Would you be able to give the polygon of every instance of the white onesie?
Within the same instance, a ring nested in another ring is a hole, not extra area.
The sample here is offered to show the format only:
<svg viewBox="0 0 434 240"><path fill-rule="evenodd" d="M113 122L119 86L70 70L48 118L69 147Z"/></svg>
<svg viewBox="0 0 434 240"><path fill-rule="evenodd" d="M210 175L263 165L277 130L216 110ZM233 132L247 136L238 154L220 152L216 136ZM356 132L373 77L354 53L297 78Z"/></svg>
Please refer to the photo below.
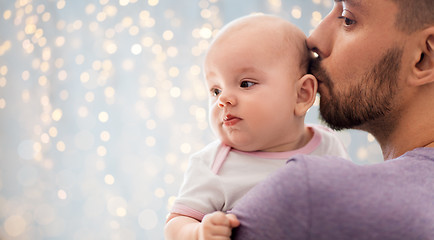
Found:
<svg viewBox="0 0 434 240"><path fill-rule="evenodd" d="M223 144L219 141L215 141L208 145L203 149L191 157L178 197L170 213L174 213L191 217L201 221L204 215L216 211L221 211L226 212L232 209L235 203L256 184L265 179L268 175L284 165L293 155L300 154L320 155L322 156L329 155L349 158L348 154L343 145L330 129L320 125L307 125L313 130L314 134L311 140L303 147L296 150L285 152L245 152L233 149Z"/></svg>

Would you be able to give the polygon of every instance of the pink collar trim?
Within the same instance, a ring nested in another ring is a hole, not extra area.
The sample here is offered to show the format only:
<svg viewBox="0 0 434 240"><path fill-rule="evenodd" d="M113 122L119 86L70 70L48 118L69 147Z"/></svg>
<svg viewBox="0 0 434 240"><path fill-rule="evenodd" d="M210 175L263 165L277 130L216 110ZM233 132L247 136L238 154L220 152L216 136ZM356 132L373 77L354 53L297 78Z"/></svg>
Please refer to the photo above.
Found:
<svg viewBox="0 0 434 240"><path fill-rule="evenodd" d="M221 144L211 168L213 173L217 174L222 166L228 155L230 151L233 151L242 154L248 155L265 158L276 159L288 159L297 154L309 154L313 152L319 145L321 141L321 136L318 132L314 127L308 126L312 131L313 129L314 134L312 138L306 145L301 148L295 150L284 152L262 152L264 151L247 152L234 149L224 144Z"/></svg>

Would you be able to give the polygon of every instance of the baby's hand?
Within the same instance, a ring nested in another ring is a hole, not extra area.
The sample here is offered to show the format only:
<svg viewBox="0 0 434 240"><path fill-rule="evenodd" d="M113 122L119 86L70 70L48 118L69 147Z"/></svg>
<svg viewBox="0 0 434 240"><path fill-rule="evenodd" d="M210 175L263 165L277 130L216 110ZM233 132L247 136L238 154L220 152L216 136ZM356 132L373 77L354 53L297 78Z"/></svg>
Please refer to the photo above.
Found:
<svg viewBox="0 0 434 240"><path fill-rule="evenodd" d="M214 212L205 216L200 224L199 229L199 240L210 240L217 239L222 240L226 239L229 240L232 232L232 228L239 226L240 223L234 214L226 214L222 212Z"/></svg>

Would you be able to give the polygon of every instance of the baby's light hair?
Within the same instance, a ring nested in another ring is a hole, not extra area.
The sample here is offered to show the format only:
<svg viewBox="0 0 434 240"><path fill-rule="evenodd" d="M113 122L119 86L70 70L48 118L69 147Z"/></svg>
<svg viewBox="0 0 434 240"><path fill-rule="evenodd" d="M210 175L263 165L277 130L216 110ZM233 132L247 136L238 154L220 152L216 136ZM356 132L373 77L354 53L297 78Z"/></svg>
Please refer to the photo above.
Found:
<svg viewBox="0 0 434 240"><path fill-rule="evenodd" d="M295 57L299 60L298 64L300 72L300 77L308 72L310 62L312 56L307 46L306 41L306 37L304 33L298 28L294 25L288 21L283 28L285 31L285 39L284 41L285 45L281 52L284 53L288 53L288 48L294 47L297 51L298 56L293 56L293 52L284 57L294 58Z"/></svg>
<svg viewBox="0 0 434 240"><path fill-rule="evenodd" d="M218 33L212 41L211 45L213 44L229 32L236 32L246 27L250 27L254 23L250 20L254 19L264 23L269 20L273 27L265 29L268 31L273 31L270 35L280 37L276 41L275 47L277 48L280 55L276 56L276 58L280 57L284 59L289 63L296 59L296 63L299 68L299 77L301 77L308 72L309 65L311 58L310 52L307 47L306 42L306 36L300 29L290 22L280 17L272 15L254 13L250 15L239 18L224 26ZM296 49L296 52L292 51L288 51L292 48Z"/></svg>

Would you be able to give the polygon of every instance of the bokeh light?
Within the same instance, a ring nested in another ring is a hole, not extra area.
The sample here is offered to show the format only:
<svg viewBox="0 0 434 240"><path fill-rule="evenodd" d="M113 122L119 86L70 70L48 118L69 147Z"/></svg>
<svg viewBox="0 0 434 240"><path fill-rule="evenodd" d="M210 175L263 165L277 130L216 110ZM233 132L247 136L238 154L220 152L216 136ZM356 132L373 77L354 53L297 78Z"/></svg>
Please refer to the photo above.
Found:
<svg viewBox="0 0 434 240"><path fill-rule="evenodd" d="M12 0L0 2L0 239L162 239L166 215L177 194L187 167L189 155L199 150L215 138L208 124L207 93L203 80L203 57L212 39L225 24L238 17L253 13L265 13L278 15L291 21L308 35L330 10L333 4L333 0L254 0L244 1L222 0L163 1L155 0L114 0L72 1ZM343 131L338 134L348 148L354 161L359 164L367 164L381 160L381 151L372 135L356 131ZM318 124L318 98L305 121Z"/></svg>

